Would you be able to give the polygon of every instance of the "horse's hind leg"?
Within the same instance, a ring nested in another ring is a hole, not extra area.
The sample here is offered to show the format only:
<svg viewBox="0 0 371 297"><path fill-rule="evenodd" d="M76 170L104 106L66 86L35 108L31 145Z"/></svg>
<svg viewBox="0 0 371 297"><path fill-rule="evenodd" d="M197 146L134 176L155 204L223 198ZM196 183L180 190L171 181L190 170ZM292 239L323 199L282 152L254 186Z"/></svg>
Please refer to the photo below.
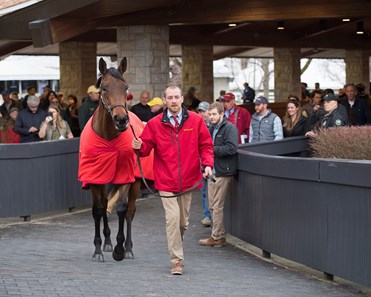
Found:
<svg viewBox="0 0 371 297"><path fill-rule="evenodd" d="M128 210L126 214L127 230L125 245L125 258L128 259L134 259L134 255L132 251L133 244L132 241L132 222L135 214L136 208L136 200L140 193L141 181L140 179L136 179L136 180L130 187L128 199Z"/></svg>
<svg viewBox="0 0 371 297"><path fill-rule="evenodd" d="M124 244L125 240L124 229L124 224L125 218L128 208L127 196L128 196L129 185L123 185L118 189L119 200L118 204L116 208L117 212L119 225L118 226L118 230L116 238L117 243L112 253L112 255L113 259L117 261L121 261L124 259L125 253Z"/></svg>
<svg viewBox="0 0 371 297"><path fill-rule="evenodd" d="M105 194L103 185L91 185L91 188L93 199L92 213L94 221L95 226L95 230L94 243L95 249L94 253L92 257L92 261L104 262L104 258L101 250L102 240L100 234L100 222L103 217L104 224L106 229L104 232L106 234L110 234L110 231L108 227L107 218L105 213L106 209L107 201Z"/></svg>

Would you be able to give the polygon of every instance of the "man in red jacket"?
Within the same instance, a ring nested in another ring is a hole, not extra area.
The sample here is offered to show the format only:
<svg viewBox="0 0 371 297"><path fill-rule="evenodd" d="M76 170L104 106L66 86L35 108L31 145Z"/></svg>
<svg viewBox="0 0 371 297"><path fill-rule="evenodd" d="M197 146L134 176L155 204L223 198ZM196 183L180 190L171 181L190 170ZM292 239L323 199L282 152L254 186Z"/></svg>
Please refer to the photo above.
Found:
<svg viewBox="0 0 371 297"><path fill-rule="evenodd" d="M223 100L225 110L224 114L227 120L232 123L237 127L239 134L239 144L243 143L248 142L249 136L249 131L251 119L251 115L247 109L237 106L235 102L235 98L234 94L229 92L224 95ZM242 134L242 139L245 141L241 141L241 136Z"/></svg>
<svg viewBox="0 0 371 297"><path fill-rule="evenodd" d="M201 166L204 170L204 177L212 176L212 169L214 161L212 138L201 116L182 107L183 99L180 88L176 86L170 86L165 89L164 100L166 107L164 113L156 116L147 123L140 137L132 142L133 148L140 151L140 156L147 156L154 148L154 169L155 181L154 185L162 197L171 196L188 190L199 183L198 189L202 188L202 179ZM191 191L176 197L162 198L163 207L165 211L168 248L172 264L171 275L182 275L184 257L183 248L183 237L189 223L189 213L192 196Z"/></svg>

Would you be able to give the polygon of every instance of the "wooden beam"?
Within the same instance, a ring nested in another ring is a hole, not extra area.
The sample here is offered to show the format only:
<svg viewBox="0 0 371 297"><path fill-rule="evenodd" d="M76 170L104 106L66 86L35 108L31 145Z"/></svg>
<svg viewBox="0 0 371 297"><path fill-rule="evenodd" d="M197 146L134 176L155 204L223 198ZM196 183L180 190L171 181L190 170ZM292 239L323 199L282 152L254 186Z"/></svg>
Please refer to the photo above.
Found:
<svg viewBox="0 0 371 297"><path fill-rule="evenodd" d="M32 45L32 42L7 42L1 45L0 46L0 57L2 58L5 56L10 55L8 54L24 48Z"/></svg>
<svg viewBox="0 0 371 297"><path fill-rule="evenodd" d="M214 60L218 60L223 58L228 57L234 56L242 52L244 52L252 48L250 47L236 47L226 50L222 51L215 54L214 55Z"/></svg>

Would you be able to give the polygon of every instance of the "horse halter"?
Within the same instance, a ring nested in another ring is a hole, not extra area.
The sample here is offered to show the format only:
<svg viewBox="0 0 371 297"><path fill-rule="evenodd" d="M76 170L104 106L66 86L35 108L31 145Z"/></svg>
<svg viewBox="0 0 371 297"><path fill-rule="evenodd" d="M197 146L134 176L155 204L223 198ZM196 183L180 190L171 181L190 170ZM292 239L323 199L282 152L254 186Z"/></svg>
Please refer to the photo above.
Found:
<svg viewBox="0 0 371 297"><path fill-rule="evenodd" d="M112 118L113 116L112 112L114 108L119 107L123 107L128 115L128 111L125 105L121 103L113 104L114 105L109 105L106 100L102 94L102 92L100 92L99 95L99 97L104 107L109 113L111 116Z"/></svg>
<svg viewBox="0 0 371 297"><path fill-rule="evenodd" d="M119 103L111 105L108 104L106 99L103 95L104 91L102 93L102 90L106 90L102 87L102 84L100 84L99 89L100 87L99 97L105 109L108 111L112 118L113 118L113 116L112 112L114 108L119 107L123 107L126 113L127 115L128 113L128 111L125 105L121 103ZM120 78L125 84L126 84L126 81L124 79ZM101 77L102 78L104 77L104 73ZM126 93L126 90L125 91Z"/></svg>

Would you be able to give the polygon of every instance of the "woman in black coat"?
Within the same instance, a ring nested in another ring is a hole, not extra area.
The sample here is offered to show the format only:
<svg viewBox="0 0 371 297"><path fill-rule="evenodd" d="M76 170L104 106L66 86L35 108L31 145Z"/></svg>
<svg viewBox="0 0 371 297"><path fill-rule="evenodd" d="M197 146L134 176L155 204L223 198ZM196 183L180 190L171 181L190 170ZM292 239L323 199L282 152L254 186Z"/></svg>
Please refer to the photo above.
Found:
<svg viewBox="0 0 371 297"><path fill-rule="evenodd" d="M290 95L287 104L286 113L282 121L283 131L284 137L301 136L305 135L306 131L306 118L302 114L300 102L296 96Z"/></svg>

